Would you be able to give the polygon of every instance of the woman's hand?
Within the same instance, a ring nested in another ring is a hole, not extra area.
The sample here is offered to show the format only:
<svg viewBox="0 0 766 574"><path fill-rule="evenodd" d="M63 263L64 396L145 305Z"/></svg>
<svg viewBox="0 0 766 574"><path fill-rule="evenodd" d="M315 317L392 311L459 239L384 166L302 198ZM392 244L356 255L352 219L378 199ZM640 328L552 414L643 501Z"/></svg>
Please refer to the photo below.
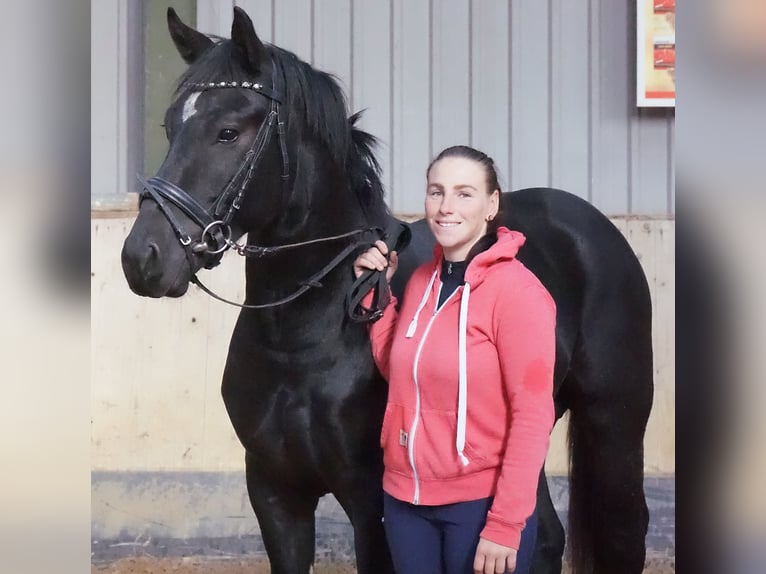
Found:
<svg viewBox="0 0 766 574"><path fill-rule="evenodd" d="M359 256L354 263L353 267L355 276L358 277L367 270L375 270L382 271L386 268L386 281L390 281L398 266L398 256L396 251L392 251L389 258L387 260L388 249L385 243L381 240L376 240L375 245Z"/></svg>
<svg viewBox="0 0 766 574"><path fill-rule="evenodd" d="M475 574L502 574L506 572L514 572L516 565L516 561L517 551L518 550L495 543L481 537L477 548L473 567Z"/></svg>

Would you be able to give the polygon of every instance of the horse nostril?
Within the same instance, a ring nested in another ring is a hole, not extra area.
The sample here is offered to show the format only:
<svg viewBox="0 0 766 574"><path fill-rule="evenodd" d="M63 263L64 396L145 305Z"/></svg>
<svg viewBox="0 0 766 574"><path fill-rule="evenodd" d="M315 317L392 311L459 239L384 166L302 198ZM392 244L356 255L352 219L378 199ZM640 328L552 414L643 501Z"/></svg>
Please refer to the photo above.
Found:
<svg viewBox="0 0 766 574"><path fill-rule="evenodd" d="M153 242L148 243L148 249L147 262L151 262L153 260L158 260L160 252L158 246Z"/></svg>
<svg viewBox="0 0 766 574"><path fill-rule="evenodd" d="M160 268L160 250L157 244L151 241L147 246L146 256L143 263L143 273L145 278L149 279L157 275Z"/></svg>
<svg viewBox="0 0 766 574"><path fill-rule="evenodd" d="M164 243L164 238L149 236L143 229L134 227L125 239L121 255L121 261L124 275L131 290L138 295L157 297L164 296L167 288L164 281L166 260L170 246Z"/></svg>

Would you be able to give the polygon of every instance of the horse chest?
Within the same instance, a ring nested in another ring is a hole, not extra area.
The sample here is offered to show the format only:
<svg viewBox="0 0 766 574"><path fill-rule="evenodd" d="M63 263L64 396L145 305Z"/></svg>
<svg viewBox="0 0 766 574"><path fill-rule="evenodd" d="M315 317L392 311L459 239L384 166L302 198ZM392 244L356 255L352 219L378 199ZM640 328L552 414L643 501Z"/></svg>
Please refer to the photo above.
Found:
<svg viewBox="0 0 766 574"><path fill-rule="evenodd" d="M332 384L329 377L317 377L316 372L310 375L302 374L293 369L275 366L266 362L248 376L229 375L224 382L224 400L236 433L248 453L265 462L276 472L289 471L293 476L297 473L309 475L317 473L334 449L332 434L326 431L340 422L332 423L332 414L335 410L335 402L317 390Z"/></svg>
<svg viewBox="0 0 766 574"><path fill-rule="evenodd" d="M312 439L310 409L293 398L279 393L268 407L247 419L234 422L237 433L247 453L256 462L262 473L269 475L280 481L300 483L316 483L320 476L317 461L321 459L321 453Z"/></svg>
<svg viewBox="0 0 766 574"><path fill-rule="evenodd" d="M263 324L244 315L240 320L233 335L223 381L223 398L234 429L248 453L270 467L275 476L284 471L295 477L296 472L310 478L332 475L338 467L355 467L361 450L377 448L379 431L370 412L380 406L381 415L383 405L378 396L385 387L377 378L365 331L361 331L356 338L345 338L323 327L321 341L308 344L305 337L299 349L270 338Z"/></svg>

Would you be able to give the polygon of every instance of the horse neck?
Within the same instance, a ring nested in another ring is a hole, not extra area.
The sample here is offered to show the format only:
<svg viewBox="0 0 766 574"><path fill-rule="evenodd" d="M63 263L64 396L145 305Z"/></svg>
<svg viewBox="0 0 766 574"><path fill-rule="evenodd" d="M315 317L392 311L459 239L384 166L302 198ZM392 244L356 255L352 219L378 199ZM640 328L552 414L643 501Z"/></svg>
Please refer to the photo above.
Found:
<svg viewBox="0 0 766 574"><path fill-rule="evenodd" d="M276 244L292 243L335 235L370 226L351 187L345 166L338 166L323 146L315 142L304 141L295 146L292 165L295 175L289 180L288 191L280 190L288 195L284 212L274 226L271 241Z"/></svg>
<svg viewBox="0 0 766 574"><path fill-rule="evenodd" d="M305 147L296 154L295 176L291 181L290 200L286 209L269 240L269 245L284 245L333 236L369 227L345 173L320 153L311 153L311 149ZM338 254L359 237L351 237L299 247L259 259L248 260L246 268L246 295L249 304L260 304L275 301L293 294L304 281L324 268ZM345 290L351 283L351 255L322 280L323 287L312 289L298 299L285 305L256 313L266 330L271 323L277 329L284 327L300 328L306 321L334 321L336 315L342 314ZM256 243L252 237L249 242Z"/></svg>
<svg viewBox="0 0 766 574"><path fill-rule="evenodd" d="M321 285L310 288L291 301L268 308L253 311L243 310L240 319L252 328L252 336L264 346L276 350L304 353L307 349L331 346L341 337L342 327L345 321L345 294L352 283L351 262L349 257L319 281ZM348 243L342 242L338 244L329 243L322 246L312 246L275 255L267 260L248 260L246 267L246 303L260 305L276 302L293 294L302 289L302 284L326 266Z"/></svg>

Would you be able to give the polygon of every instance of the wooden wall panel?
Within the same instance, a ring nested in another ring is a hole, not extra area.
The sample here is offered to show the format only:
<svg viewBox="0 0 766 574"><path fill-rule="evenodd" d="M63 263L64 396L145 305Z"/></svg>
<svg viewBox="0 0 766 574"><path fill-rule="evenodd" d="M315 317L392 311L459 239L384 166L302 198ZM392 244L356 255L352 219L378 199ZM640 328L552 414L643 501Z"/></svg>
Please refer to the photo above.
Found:
<svg viewBox="0 0 766 574"><path fill-rule="evenodd" d="M200 471L241 470L243 463L243 451L233 432L220 395L220 381L237 310L210 298L194 287L181 299L145 299L130 293L120 269L119 251L132 223L132 218L91 220L92 245L91 316L92 462L95 470L191 470ZM675 277L675 221L619 218L613 220L639 255L648 277L654 306L653 337L655 360L655 400L646 439L646 471L650 473L672 473L675 469ZM229 253L215 270L201 272L201 279L213 289L236 301L244 299L244 267L242 259ZM546 468L550 474L564 474L567 467L565 419L555 427Z"/></svg>

